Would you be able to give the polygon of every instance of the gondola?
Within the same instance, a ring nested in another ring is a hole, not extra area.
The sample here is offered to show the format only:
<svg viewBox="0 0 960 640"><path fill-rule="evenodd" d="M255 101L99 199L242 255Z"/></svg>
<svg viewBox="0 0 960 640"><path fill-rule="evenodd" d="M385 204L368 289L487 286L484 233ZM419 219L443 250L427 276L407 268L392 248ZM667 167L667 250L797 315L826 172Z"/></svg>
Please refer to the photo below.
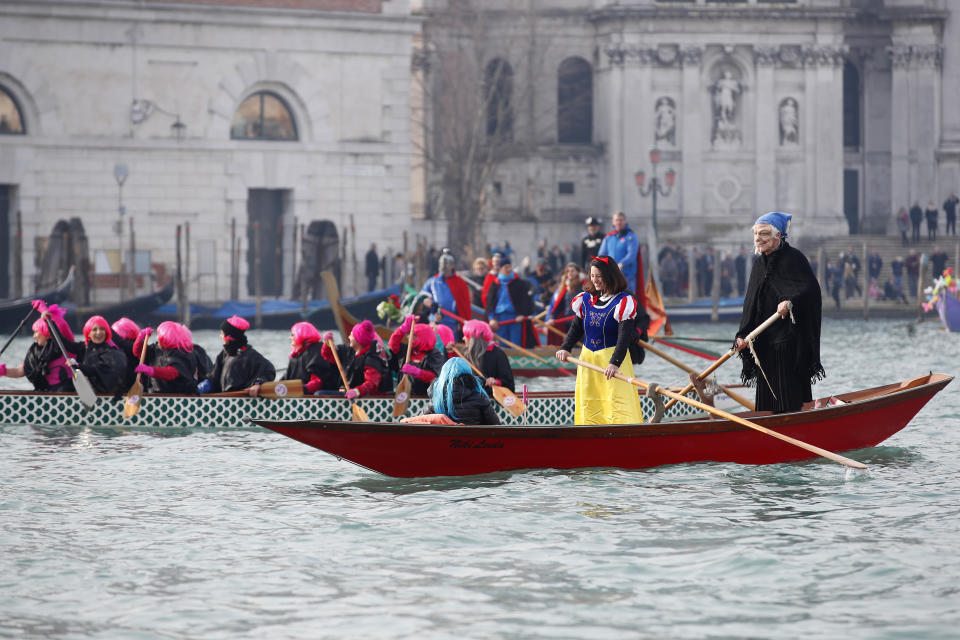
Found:
<svg viewBox="0 0 960 640"><path fill-rule="evenodd" d="M945 329L951 332L960 332L960 300L947 292L943 292L939 297L936 306L938 314Z"/></svg>
<svg viewBox="0 0 960 640"><path fill-rule="evenodd" d="M152 312L172 298L175 281L171 278L167 285L156 291L126 301L110 304L91 307L79 307L68 303L66 319L72 327L79 328L92 316L99 315L105 317L111 323L122 317L126 317L142 325L146 324Z"/></svg>
<svg viewBox="0 0 960 640"><path fill-rule="evenodd" d="M816 457L811 452L728 420L693 418L678 421L633 425L573 426L564 421L545 421L535 426L455 426L377 422L361 423L338 420L253 420L256 424L376 472L395 477L462 476L527 469L564 469L597 468L640 469L664 465L708 461L747 464L766 464L790 462ZM892 384L853 392L807 404L801 411L790 413L749 412L736 414L761 426L836 453L875 446L904 428L928 401L954 378L933 373Z"/></svg>
<svg viewBox="0 0 960 640"><path fill-rule="evenodd" d="M3 301L0 301L0 333L9 334L16 330L20 323L32 308L32 300L41 299L48 304L60 304L68 298L74 281L74 268L71 267L66 277L55 289L37 294L33 296Z"/></svg>

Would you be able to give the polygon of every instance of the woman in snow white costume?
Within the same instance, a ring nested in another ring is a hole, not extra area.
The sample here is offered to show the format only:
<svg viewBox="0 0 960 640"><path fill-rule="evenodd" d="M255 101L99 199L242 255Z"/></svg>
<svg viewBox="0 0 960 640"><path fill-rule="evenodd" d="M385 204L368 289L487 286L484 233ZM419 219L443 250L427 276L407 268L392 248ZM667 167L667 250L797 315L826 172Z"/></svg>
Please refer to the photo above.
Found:
<svg viewBox="0 0 960 640"><path fill-rule="evenodd" d="M582 338L583 344L580 359L606 369L603 374L583 367L578 370L575 392L575 425L612 424L642 424L642 412L637 390L633 385L612 377L623 368L631 376L634 368L628 348L636 337L635 324L638 303L627 291L627 282L615 261L607 256L592 258L589 276L584 292L575 297L572 304L574 318L556 358L561 361L566 361L572 347Z"/></svg>

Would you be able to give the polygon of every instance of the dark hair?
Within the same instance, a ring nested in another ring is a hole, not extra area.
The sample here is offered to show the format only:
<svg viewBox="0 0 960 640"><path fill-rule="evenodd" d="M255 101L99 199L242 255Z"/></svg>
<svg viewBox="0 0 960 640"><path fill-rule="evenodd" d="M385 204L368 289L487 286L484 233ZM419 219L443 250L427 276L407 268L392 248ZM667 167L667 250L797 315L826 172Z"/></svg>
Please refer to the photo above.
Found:
<svg viewBox="0 0 960 640"><path fill-rule="evenodd" d="M597 267L608 290L606 293L619 293L627 290L628 284L626 279L615 260L608 256L593 257L589 267ZM582 289L592 295L598 295L599 292L595 289L591 279L588 278Z"/></svg>

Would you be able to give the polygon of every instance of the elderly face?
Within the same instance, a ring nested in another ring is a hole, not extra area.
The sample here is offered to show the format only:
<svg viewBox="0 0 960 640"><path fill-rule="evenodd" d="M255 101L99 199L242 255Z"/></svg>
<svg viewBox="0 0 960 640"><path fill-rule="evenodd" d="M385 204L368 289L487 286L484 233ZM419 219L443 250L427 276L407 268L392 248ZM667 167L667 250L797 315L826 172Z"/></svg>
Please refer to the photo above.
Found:
<svg viewBox="0 0 960 640"><path fill-rule="evenodd" d="M757 253L768 254L778 247L780 241L779 237L775 229L770 224L757 224L753 228L754 245Z"/></svg>
<svg viewBox="0 0 960 640"><path fill-rule="evenodd" d="M106 333L105 329L101 326L97 324L92 327L89 332L89 339L95 344L102 344L106 339Z"/></svg>

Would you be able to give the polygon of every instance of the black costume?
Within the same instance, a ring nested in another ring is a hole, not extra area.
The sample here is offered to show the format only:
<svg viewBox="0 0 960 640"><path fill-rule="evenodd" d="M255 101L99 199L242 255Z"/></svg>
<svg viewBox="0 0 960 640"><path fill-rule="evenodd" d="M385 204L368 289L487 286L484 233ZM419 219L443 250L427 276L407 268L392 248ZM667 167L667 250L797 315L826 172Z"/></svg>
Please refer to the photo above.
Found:
<svg viewBox="0 0 960 640"><path fill-rule="evenodd" d="M522 337L520 346L527 347L540 345L532 322L529 318L537 313L534 305L532 284L529 280L517 276L508 281L507 286L509 297L516 315L528 317L522 324ZM491 282L487 294L485 312L488 319L493 318L497 305L500 285L500 281L498 277Z"/></svg>
<svg viewBox="0 0 960 640"><path fill-rule="evenodd" d="M255 385L274 380L276 376L275 367L264 356L248 345L243 346L238 349L233 349L234 353L229 353L232 346L229 342L218 355L211 374L207 378L211 384L210 391L214 393L227 392L245 389Z"/></svg>
<svg viewBox="0 0 960 640"><path fill-rule="evenodd" d="M196 346L190 351L163 348L156 344L147 345L147 355L145 363L155 368L170 367L176 368L177 377L171 380L165 380L159 377L149 377L147 391L156 394L178 394L197 395L198 374L201 370L202 365L202 357L198 355Z"/></svg>
<svg viewBox="0 0 960 640"><path fill-rule="evenodd" d="M136 375L135 369L140 360L133 355L133 349L134 341L123 339L114 334L113 341L124 355L127 361L123 385L127 390L134 384Z"/></svg>
<svg viewBox="0 0 960 640"><path fill-rule="evenodd" d="M492 349L485 351L482 356L479 368L483 372L484 379L492 377L500 381L500 386L508 388L511 392L515 392L515 383L513 374L510 366L508 357L500 347L495 345ZM484 390L492 397L492 389L484 384Z"/></svg>
<svg viewBox="0 0 960 640"><path fill-rule="evenodd" d="M69 376L69 370L65 367L60 367L60 381L52 384L47 379L47 375L50 371L50 364L63 357L61 352L52 337L51 337L42 348L36 341L30 345L24 358L23 365L25 375L37 391L68 392L74 391L73 381Z"/></svg>
<svg viewBox="0 0 960 640"><path fill-rule="evenodd" d="M410 363L422 369L431 373L436 377L439 376L441 370L447 358L438 348L434 348L425 354L419 361L412 359ZM411 390L411 395L423 396L428 394L428 388L430 383L423 381L414 376L410 376L412 381ZM390 361L390 368L398 372L404 363L406 352L400 350L391 354ZM405 374L397 373L401 378Z"/></svg>
<svg viewBox="0 0 960 640"><path fill-rule="evenodd" d="M581 243L581 257L580 264L589 270L589 263L593 256L597 255L604 238L605 234L598 229L597 233L593 234L589 234L583 237Z"/></svg>
<svg viewBox="0 0 960 640"><path fill-rule="evenodd" d="M338 350L341 359L341 363L344 367L350 388L357 388L361 396L366 396L372 394L392 394L394 389L393 384L393 376L388 363L386 352L376 344L371 344L366 351L358 355L352 349L348 349L348 353L345 358ZM380 377L380 381L376 389L369 389L368 386L364 386L367 381L366 368L372 368Z"/></svg>
<svg viewBox="0 0 960 640"><path fill-rule="evenodd" d="M57 330L64 345L68 352L76 354L75 358L79 364L77 368L88 378L95 392L103 394L110 394L118 397L127 391L130 385L125 385L128 371L128 360L121 349L106 342L99 344L92 342L80 342L69 340L61 334L54 323L53 328Z"/></svg>
<svg viewBox="0 0 960 640"><path fill-rule="evenodd" d="M312 393L321 389L337 389L340 384L340 376L335 364L328 363L322 356L322 350L323 344L319 342L309 344L300 354L289 357L286 375L286 379L300 379L306 387L312 380L319 380L320 384L313 384L308 387L308 392Z"/></svg>
<svg viewBox="0 0 960 640"><path fill-rule="evenodd" d="M812 400L812 384L826 375L820 360L821 296L819 285L805 255L782 240L780 246L768 255L760 255L754 264L748 284L740 326L736 336L743 339L774 313L781 301L790 300L793 304L792 314L797 323L792 322L789 315L785 319L776 321L756 338L754 346L761 365L773 389L772 394L763 375L757 367L749 348L745 347L740 353L743 366L741 378L745 384L756 385L756 410L780 413L800 410L803 403Z"/></svg>
<svg viewBox="0 0 960 640"><path fill-rule="evenodd" d="M452 400L456 417L450 417L460 423L468 425L501 425L500 420L488 396L484 393L477 390L476 385L476 377L471 374L467 373L456 377L452 382ZM426 413L437 413L432 405L427 408Z"/></svg>

